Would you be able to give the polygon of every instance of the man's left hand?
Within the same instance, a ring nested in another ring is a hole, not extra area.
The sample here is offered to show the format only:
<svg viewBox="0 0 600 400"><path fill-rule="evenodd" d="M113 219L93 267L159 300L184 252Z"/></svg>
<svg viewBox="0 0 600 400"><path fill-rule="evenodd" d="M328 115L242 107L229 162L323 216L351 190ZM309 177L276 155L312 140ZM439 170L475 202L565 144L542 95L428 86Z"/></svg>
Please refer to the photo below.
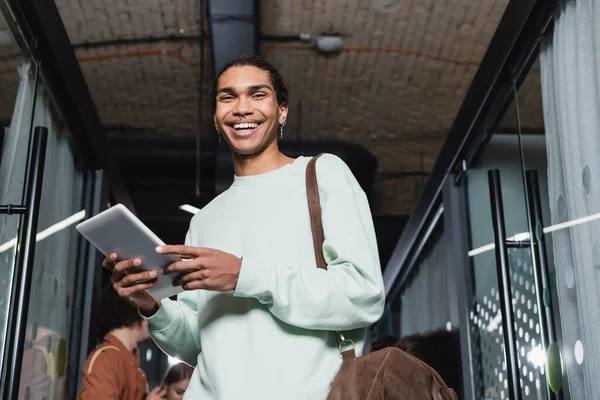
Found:
<svg viewBox="0 0 600 400"><path fill-rule="evenodd" d="M169 265L162 270L165 275L175 273L183 274L173 281L174 286L181 286L186 290L193 290L200 289L223 292L231 291L235 289L237 284L242 262L241 259L233 255L216 249L178 245L166 245L157 247L156 252L162 254L174 254L183 259Z"/></svg>

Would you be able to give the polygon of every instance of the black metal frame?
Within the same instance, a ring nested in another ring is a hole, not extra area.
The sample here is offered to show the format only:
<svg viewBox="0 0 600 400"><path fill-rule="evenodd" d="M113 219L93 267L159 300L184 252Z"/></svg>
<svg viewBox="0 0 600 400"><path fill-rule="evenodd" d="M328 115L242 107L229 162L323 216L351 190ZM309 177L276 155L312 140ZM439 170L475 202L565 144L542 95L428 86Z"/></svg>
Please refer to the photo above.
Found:
<svg viewBox="0 0 600 400"><path fill-rule="evenodd" d="M89 327L91 319L91 311L92 289L94 277L100 272L98 257L98 253L84 237L78 236L77 265L78 266L74 272L75 278L75 293L71 300L72 315L68 338L69 371L71 375L66 389L69 394L68 398L76 398L83 369L83 363L89 353L87 346ZM85 170L84 188L81 206L86 211L86 215L96 215L98 211L95 205L100 202L99 187L97 176L102 176L102 171ZM89 259L94 258L94 264L90 264ZM92 279L92 285L88 284Z"/></svg>
<svg viewBox="0 0 600 400"><path fill-rule="evenodd" d="M387 297L391 299L395 297L414 264L414 254L418 252L419 243L427 239L426 230L435 211L441 202L441 194L444 183L452 173L460 175L464 159L466 164L474 159L481 144L486 142L490 135L488 128L492 126L510 103L513 83L512 76L516 76L518 81L522 80L532 61L531 55L536 49L541 35L547 28L550 23L558 0L512 0L508 5L453 124L421 197L408 222L384 273L384 279Z"/></svg>
<svg viewBox="0 0 600 400"><path fill-rule="evenodd" d="M44 80L70 128L74 147L85 166L94 169L103 169L111 182L111 190L117 200L134 211L134 206L115 160L112 156L100 119L76 57L54 1L40 0L6 0L17 21L21 33L34 58L43 65Z"/></svg>
<svg viewBox="0 0 600 400"><path fill-rule="evenodd" d="M510 267L508 259L508 250L505 225L501 185L500 171L496 169L488 171L488 177L492 219L494 235L498 288L504 341L507 378L508 384L508 399L520 400L522 398L519 381L518 350L514 328L514 316L512 300L513 297L511 287Z"/></svg>
<svg viewBox="0 0 600 400"><path fill-rule="evenodd" d="M32 276L35 253L37 228L42 189L48 130L44 127L36 127L33 136L33 143L28 162L28 171L25 202L26 211L23 217L19 231L16 269L13 277L11 298L7 324L8 339L5 349L6 358L8 362L4 364L1 379L3 399L18 399L22 360L24 347Z"/></svg>
<svg viewBox="0 0 600 400"><path fill-rule="evenodd" d="M2 160L2 159L4 144L5 135L5 131L6 129L0 126L0 164Z"/></svg>
<svg viewBox="0 0 600 400"><path fill-rule="evenodd" d="M443 202L447 208L444 214L444 221L445 239L448 251L448 258L454 261L448 265L451 269L450 275L455 278L449 280L449 290L450 316L453 326L458 326L459 331L461 358L463 367L462 376L462 399L476 399L476 393L473 364L473 347L478 346L472 342L477 339L471 335L469 314L473 305L473 270L471 266L471 260L468 256L470 239L467 189L465 185L457 186L447 179L443 192Z"/></svg>

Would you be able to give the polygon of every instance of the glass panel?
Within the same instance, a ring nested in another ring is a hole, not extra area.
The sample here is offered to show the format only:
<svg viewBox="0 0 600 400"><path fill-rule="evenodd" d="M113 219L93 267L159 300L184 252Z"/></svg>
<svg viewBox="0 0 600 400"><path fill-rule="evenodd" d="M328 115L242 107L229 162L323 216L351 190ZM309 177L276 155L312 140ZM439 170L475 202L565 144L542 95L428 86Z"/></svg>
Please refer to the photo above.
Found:
<svg viewBox="0 0 600 400"><path fill-rule="evenodd" d="M27 90L26 82L20 82L18 70L14 65L19 65L22 54L4 17L0 13L0 204L22 204L23 181L28 135L18 135L19 116L23 108L31 107ZM3 359L10 292L15 254L15 240L17 236L19 217L15 216L0 215L0 368Z"/></svg>
<svg viewBox="0 0 600 400"><path fill-rule="evenodd" d="M0 204L5 205L10 204L19 205L23 204L23 195L27 154L30 136L29 132L33 101L33 89L34 73L29 62L26 62L18 68L14 68L15 63L21 62L20 54L0 13L0 42L5 39L9 44L6 48L0 45L0 122L2 126L0 130ZM13 274L15 263L15 251L20 217L16 215L0 215L0 365L4 359L4 352L7 336L7 324L10 299L10 292L13 280Z"/></svg>
<svg viewBox="0 0 600 400"><path fill-rule="evenodd" d="M21 376L21 395L29 394L30 398L62 399L67 397L67 351L70 335L76 277L78 273L78 254L80 239L74 227L75 223L83 219L85 215L83 208L83 171L71 153L66 127L61 123L53 112L48 95L41 91L37 101L35 125L46 126L49 131L42 196L39 214L38 232L26 334L26 339Z"/></svg>
<svg viewBox="0 0 600 400"><path fill-rule="evenodd" d="M392 331L396 340L387 344L396 346L424 361L436 370L448 386L454 389L461 399L463 390L462 375L463 367L461 363L460 335L457 321L453 322L450 293L456 293L451 289L454 283L452 279L455 270L449 257L449 250L444 230L442 214L438 212L439 220L430 235L407 281L396 298L389 302Z"/></svg>
<svg viewBox="0 0 600 400"><path fill-rule="evenodd" d="M519 101L526 105L519 115L521 126L517 122L515 104L510 105L480 157L475 167L468 170L466 183L468 191L471 244L470 256L472 261L474 284L474 304L470 315L471 329L474 339L473 354L476 391L486 399L508 399L507 365L500 304L497 265L496 261L487 172L492 169L500 170L504 218L508 241L513 243L508 249L508 261L513 309L515 343L520 391L523 399L542 399L550 398L546 380L545 353L542 336L540 307L534 269L537 261L532 252L529 230L527 199L521 150L532 155L525 162L526 169L538 169L545 178L546 155L543 135L539 134L543 129L539 89L539 67L534 65L519 90ZM548 213L548 207L542 207L542 213ZM528 134L520 134L519 128Z"/></svg>
<svg viewBox="0 0 600 400"><path fill-rule="evenodd" d="M20 60L23 55L10 29L6 20L0 12L0 122L1 130L7 129L10 126L20 81L17 66L21 64ZM0 149L2 148L1 139L0 141Z"/></svg>
<svg viewBox="0 0 600 400"><path fill-rule="evenodd" d="M538 241L545 242L546 253L539 255L547 258L550 274L548 299L552 301L556 326L556 339L565 371L550 371L557 375L550 378L553 387L569 394L572 399L600 399L600 193L597 182L600 175L600 87L597 82L600 71L596 56L598 44L593 32L580 27L595 26L591 16L581 4L565 4L555 22L554 29L541 44L538 78L538 89L543 107L544 123L542 131L544 142L543 150L547 156L547 165L537 169L539 186L539 204L549 210L538 218L532 233ZM524 153L527 164L536 155L529 151Z"/></svg>

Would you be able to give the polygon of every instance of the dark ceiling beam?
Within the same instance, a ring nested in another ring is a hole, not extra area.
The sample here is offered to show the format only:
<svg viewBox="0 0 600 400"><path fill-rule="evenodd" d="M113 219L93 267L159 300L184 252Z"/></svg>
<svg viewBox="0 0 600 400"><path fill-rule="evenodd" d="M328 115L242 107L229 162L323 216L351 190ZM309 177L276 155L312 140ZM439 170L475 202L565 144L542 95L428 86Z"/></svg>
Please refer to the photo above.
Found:
<svg viewBox="0 0 600 400"><path fill-rule="evenodd" d="M59 109L69 125L74 146L79 157L85 165L92 169L103 169L111 184L111 190L116 200L134 211L134 207L124 180L112 155L97 111L57 8L54 1L42 0L34 0L24 1L10 0L9 4L20 26L26 34L24 38L29 48L33 50L33 56L40 60L45 82L50 89Z"/></svg>
<svg viewBox="0 0 600 400"><path fill-rule="evenodd" d="M260 38L259 33L259 0L208 0L208 14L211 30L214 71L218 71L231 59L244 54L258 54Z"/></svg>

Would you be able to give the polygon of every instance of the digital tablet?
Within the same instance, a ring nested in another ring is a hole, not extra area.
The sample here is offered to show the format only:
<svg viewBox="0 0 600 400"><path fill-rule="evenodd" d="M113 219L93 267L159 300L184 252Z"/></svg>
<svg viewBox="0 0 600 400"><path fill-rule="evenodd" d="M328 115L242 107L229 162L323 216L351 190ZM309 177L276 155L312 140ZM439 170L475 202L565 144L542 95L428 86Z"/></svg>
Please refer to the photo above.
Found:
<svg viewBox="0 0 600 400"><path fill-rule="evenodd" d="M180 259L174 255L158 254L155 250L156 246L165 244L145 225L130 211L123 204L118 204L92 217L76 226L77 231L95 246L105 257L112 253L116 253L119 261L134 258L140 258L143 262L136 270L154 270L158 272L159 284L146 291L158 300L174 295L183 291L182 286L172 287L172 281L178 274L160 275L160 269Z"/></svg>

